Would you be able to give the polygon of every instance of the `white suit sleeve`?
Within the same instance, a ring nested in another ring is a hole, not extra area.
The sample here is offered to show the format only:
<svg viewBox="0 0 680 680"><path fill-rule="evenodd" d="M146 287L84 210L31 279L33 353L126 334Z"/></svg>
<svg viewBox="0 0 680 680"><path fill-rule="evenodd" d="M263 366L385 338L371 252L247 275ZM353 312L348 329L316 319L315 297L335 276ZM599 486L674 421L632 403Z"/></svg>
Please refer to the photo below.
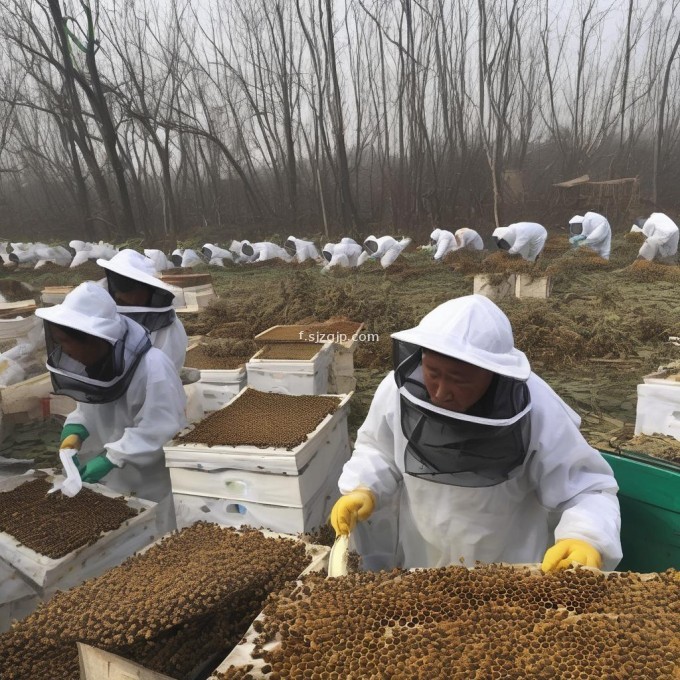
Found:
<svg viewBox="0 0 680 680"><path fill-rule="evenodd" d="M111 461L120 467L131 460L138 466L154 463L162 447L176 435L186 424L185 414L186 398L181 382L169 358L159 351L151 349L147 357L147 377L138 387L145 393L134 398L140 405L135 412L131 422L118 440L103 444Z"/></svg>
<svg viewBox="0 0 680 680"><path fill-rule="evenodd" d="M516 232L516 237L514 243L510 249L509 249L508 253L512 255L516 254L520 254L522 250L525 246L529 245L532 237L532 234L528 230L524 229Z"/></svg>
<svg viewBox="0 0 680 680"><path fill-rule="evenodd" d="M377 389L366 419L358 432L353 455L344 467L338 483L341 493L346 494L360 487L366 487L375 493L378 506L388 497L398 490L402 477L395 460L395 439L393 427L395 422L399 426L398 420L399 416L398 410L399 404L393 373L391 371Z"/></svg>
<svg viewBox="0 0 680 680"><path fill-rule="evenodd" d="M605 240L607 236L610 231L610 227L607 220L604 220L590 232L587 237L584 241L584 244L589 245L595 245Z"/></svg>
<svg viewBox="0 0 680 680"><path fill-rule="evenodd" d="M441 236L437 244L437 248L434 257L435 261L441 259L447 252L450 248L450 239L444 236Z"/></svg>
<svg viewBox="0 0 680 680"><path fill-rule="evenodd" d="M361 266L364 262L368 260L370 256L366 250L362 251L358 258L357 262L357 266Z"/></svg>
<svg viewBox="0 0 680 680"><path fill-rule="evenodd" d="M180 319L176 317L172 324L150 334L153 346L160 350L170 358L179 373L184 364L188 342L188 338L186 332Z"/></svg>
<svg viewBox="0 0 680 680"><path fill-rule="evenodd" d="M548 509L560 513L560 519L555 531L555 541L567 538L580 539L594 546L603 557L603 570L613 570L622 557L620 538L620 511L617 495L618 487L611 469L603 457L586 442L557 395L549 389L537 400L532 388L532 403L541 402L532 415L532 429L537 427L539 432L536 450L532 452L529 463L529 475L536 489L539 502Z"/></svg>

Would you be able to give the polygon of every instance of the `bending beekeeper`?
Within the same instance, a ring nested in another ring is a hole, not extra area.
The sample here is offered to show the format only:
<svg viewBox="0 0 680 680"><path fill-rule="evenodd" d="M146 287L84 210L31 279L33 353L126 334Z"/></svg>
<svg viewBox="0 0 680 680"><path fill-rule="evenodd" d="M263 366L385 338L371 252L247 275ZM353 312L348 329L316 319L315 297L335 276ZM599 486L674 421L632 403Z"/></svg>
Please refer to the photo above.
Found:
<svg viewBox="0 0 680 680"><path fill-rule="evenodd" d="M290 235L284 244L284 248L290 257L291 256L295 262L301 263L309 259L319 262L321 258L315 245L312 241L299 239Z"/></svg>
<svg viewBox="0 0 680 680"><path fill-rule="evenodd" d="M417 327L394 334L394 369L378 387L365 422L359 430L352 458L345 465L338 484L342 495L332 510L331 521L338 535L357 529L359 550L378 567L439 567L462 561L471 566L476 562L541 563L545 572L565 568L574 563L613 570L621 558L619 505L616 495L618 488L610 467L579 433L580 418L545 382L532 372L526 356L514 346L512 330L506 315L485 296L475 295L448 301L425 316ZM553 534L548 520L556 515L559 520Z"/></svg>
<svg viewBox="0 0 680 680"><path fill-rule="evenodd" d="M507 227L500 227L494 230L492 236L498 248L507 252L511 255L519 254L524 259L533 262L539 257L547 239L547 231L541 224L529 222L521 222L512 224Z"/></svg>
<svg viewBox="0 0 680 680"><path fill-rule="evenodd" d="M348 268L352 268L357 266L363 251L362 247L355 241L348 237L344 237L338 244L327 243L322 250L322 254L326 263L322 269L324 272L335 266Z"/></svg>
<svg viewBox="0 0 680 680"><path fill-rule="evenodd" d="M438 229L433 230L430 236L430 243L435 249L433 257L436 261L440 261L449 253L460 249L483 250L484 246L482 238L475 230L468 228L460 228L454 233L446 230Z"/></svg>
<svg viewBox="0 0 680 680"><path fill-rule="evenodd" d="M399 241L389 235L378 238L372 235L365 239L363 246L363 251L358 259L357 266L361 266L366 260L371 259L379 260L382 267L387 269L398 258L401 253L411 242L411 238L404 238Z"/></svg>
<svg viewBox="0 0 680 680"><path fill-rule="evenodd" d="M594 212L586 212L584 216L576 215L569 221L570 236L569 241L573 246L580 247L588 247L604 259L609 259L611 246L611 228L607 219L603 216Z"/></svg>
<svg viewBox="0 0 680 680"><path fill-rule="evenodd" d="M97 264L105 269L108 290L116 303L118 312L142 325L150 334L152 345L166 354L171 360L178 372L183 367L188 343L188 338L182 323L175 312L173 304L175 296L170 287L159 279L152 260L138 252L131 249L125 249L109 260L97 260Z"/></svg>
<svg viewBox="0 0 680 680"><path fill-rule="evenodd" d="M168 357L152 345L148 334L142 326L117 312L115 302L105 289L93 282L85 282L73 290L60 305L36 310L36 315L43 319L48 356L47 364L55 393L70 396L78 402L77 408L67 418L61 434L61 449L79 450L79 470L83 482L101 482L116 492L135 495L162 504L158 509L163 520L158 526L164 533L175 527L169 473L164 463L163 446L186 425L185 414L186 398L177 372Z"/></svg>
<svg viewBox="0 0 680 680"><path fill-rule="evenodd" d="M644 223L641 230L646 238L639 251L638 259L655 260L664 263L674 263L677 257L678 245L680 233L678 227L672 219L663 213L652 213ZM634 228L630 231L640 231Z"/></svg>

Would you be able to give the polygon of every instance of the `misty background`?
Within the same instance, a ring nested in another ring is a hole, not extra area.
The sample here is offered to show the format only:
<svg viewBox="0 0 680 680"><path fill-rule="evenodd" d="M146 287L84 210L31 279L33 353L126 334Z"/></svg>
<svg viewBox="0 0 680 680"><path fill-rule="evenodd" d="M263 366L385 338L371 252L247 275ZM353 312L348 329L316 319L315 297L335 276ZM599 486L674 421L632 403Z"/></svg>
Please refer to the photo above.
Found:
<svg viewBox="0 0 680 680"><path fill-rule="evenodd" d="M222 244L233 237L256 239L273 233L333 237L386 233L422 236L437 226L488 228L522 218L550 223L574 210L554 184L588 174L591 180L637 178L634 195L623 192L610 219L615 229L629 228L631 215L663 210L674 216L680 205L680 37L679 0L558 1L550 0L240 0L0 0L0 237L21 240L78 238L116 242L137 238L164 248L199 234Z"/></svg>

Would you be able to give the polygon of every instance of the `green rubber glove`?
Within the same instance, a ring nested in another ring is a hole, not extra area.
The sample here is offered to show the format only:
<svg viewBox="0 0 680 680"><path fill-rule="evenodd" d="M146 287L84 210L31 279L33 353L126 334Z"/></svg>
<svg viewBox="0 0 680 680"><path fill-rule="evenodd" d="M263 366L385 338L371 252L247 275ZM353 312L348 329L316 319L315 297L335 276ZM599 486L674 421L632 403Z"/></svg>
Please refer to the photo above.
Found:
<svg viewBox="0 0 680 680"><path fill-rule="evenodd" d="M107 455L103 453L88 461L82 469L79 469L82 481L89 483L95 483L99 481L113 469L117 466L112 463L106 456Z"/></svg>

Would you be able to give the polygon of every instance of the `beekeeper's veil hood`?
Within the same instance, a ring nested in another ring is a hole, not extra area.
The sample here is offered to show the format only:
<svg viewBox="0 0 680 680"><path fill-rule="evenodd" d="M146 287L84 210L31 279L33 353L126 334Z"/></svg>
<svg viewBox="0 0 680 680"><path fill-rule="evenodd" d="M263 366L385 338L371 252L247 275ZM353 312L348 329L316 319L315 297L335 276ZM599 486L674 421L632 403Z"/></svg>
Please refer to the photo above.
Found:
<svg viewBox="0 0 680 680"><path fill-rule="evenodd" d="M437 228L432 231L430 235L430 245L437 245L439 239L441 234L441 229Z"/></svg>
<svg viewBox="0 0 680 680"><path fill-rule="evenodd" d="M585 217L580 215L576 215L570 219L569 222L570 235L574 236L582 234L583 230L583 224Z"/></svg>
<svg viewBox="0 0 680 680"><path fill-rule="evenodd" d="M118 313L113 299L105 289L93 282L84 282L67 295L62 304L36 310L36 315L44 320L48 359L47 367L50 372L55 393L70 396L78 401L92 403L107 403L115 400L124 394L142 357L152 347L149 335L143 327ZM84 334L80 342L87 342L87 335L103 340L110 346L106 354L92 366L86 366L66 353L53 333L55 325Z"/></svg>
<svg viewBox="0 0 680 680"><path fill-rule="evenodd" d="M526 383L531 371L527 357L515 348L510 322L502 311L486 297L475 294L446 302L425 316L417 327L393 334L395 379L400 393L401 426L407 441L404 463L406 473L444 484L473 487L491 486L505 481L513 469L522 463L527 453L530 436L530 395ZM424 383L422 364L423 348L488 370L495 374L487 393L465 414L438 407L432 403Z"/></svg>
<svg viewBox="0 0 680 680"><path fill-rule="evenodd" d="M322 250L322 254L324 258L327 262L331 262L336 245L332 243L327 243Z"/></svg>
<svg viewBox="0 0 680 680"><path fill-rule="evenodd" d="M295 256L297 252L297 241L299 240L292 236L289 236L287 240L286 240L284 244L284 248L289 255Z"/></svg>
<svg viewBox="0 0 680 680"><path fill-rule="evenodd" d="M115 301L119 292L123 293L142 288L147 290L149 294L149 302L143 306L124 305L119 303L117 308L118 312L134 320L151 332L167 327L175 321L175 314L173 306L174 294L169 286L157 277L154 263L151 259L132 249L124 249L109 260L98 259L96 263L106 270L108 290Z"/></svg>
<svg viewBox="0 0 680 680"><path fill-rule="evenodd" d="M499 227L494 230L492 236L498 248L502 250L509 250L514 245L515 237L514 232L508 227Z"/></svg>

